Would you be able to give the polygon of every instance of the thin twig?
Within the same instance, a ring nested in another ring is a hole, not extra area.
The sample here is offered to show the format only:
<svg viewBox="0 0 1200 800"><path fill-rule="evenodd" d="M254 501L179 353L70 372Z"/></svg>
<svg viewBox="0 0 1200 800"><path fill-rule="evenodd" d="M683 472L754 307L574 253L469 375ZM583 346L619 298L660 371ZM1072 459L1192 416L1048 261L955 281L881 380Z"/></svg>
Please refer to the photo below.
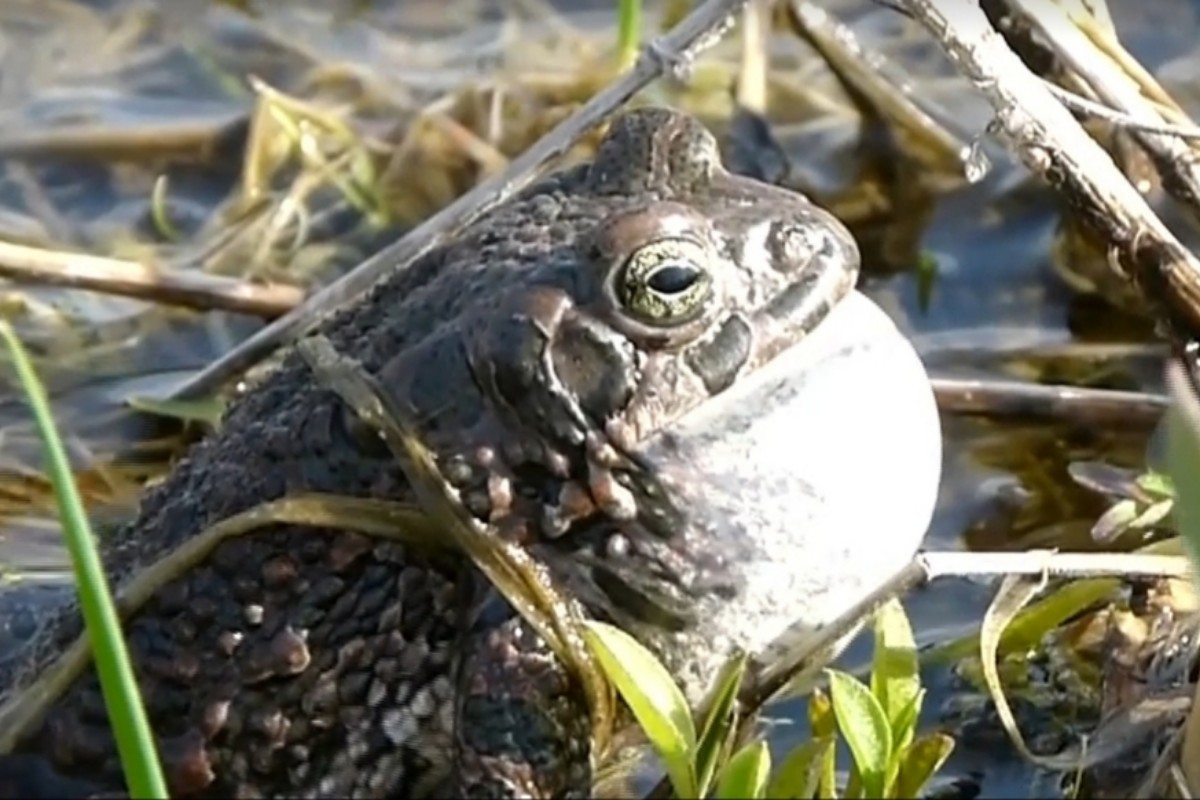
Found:
<svg viewBox="0 0 1200 800"><path fill-rule="evenodd" d="M743 11L743 39L739 73L736 92L738 105L761 116L767 112L768 96L767 88L770 56L767 44L770 34L772 5L770 0L750 0Z"/></svg>
<svg viewBox="0 0 1200 800"><path fill-rule="evenodd" d="M865 46L852 28L820 5L809 0L791 0L788 6L793 27L823 58L848 91L857 96L858 105L864 105L906 133L910 142L919 145L937 165L961 167L963 154L972 137L952 120L937 119L914 99L915 89L903 67L892 62L884 54Z"/></svg>
<svg viewBox="0 0 1200 800"><path fill-rule="evenodd" d="M1132 281L1154 305L1161 307L1172 327L1200 331L1200 263L1171 233L1100 145L1090 137L1081 125L1009 48L975 3L952 0L903 0L911 13L940 43L961 72L983 94L996 111L995 125L1010 148L1031 171L1050 182L1080 213L1083 219L1102 235L1119 256L1108 261L1125 278Z"/></svg>
<svg viewBox="0 0 1200 800"><path fill-rule="evenodd" d="M1200 139L1200 127L1193 125L1164 122L1153 122L1135 117L1127 112L1114 109L1109 106L1090 100L1047 80L1043 79L1047 89L1061 102L1070 109L1111 123L1125 129L1144 131L1149 133L1174 136L1186 139Z"/></svg>
<svg viewBox="0 0 1200 800"><path fill-rule="evenodd" d="M199 310L222 310L273 318L286 313L303 301L304 291L297 287L282 284L258 285L234 279L197 272L161 269L133 261L22 245L0 241L0 277L24 283L45 284L88 290Z"/></svg>
<svg viewBox="0 0 1200 800"><path fill-rule="evenodd" d="M1146 125L1161 125L1163 120L1155 106L1141 94L1135 82L1120 70L1108 56L1100 52L1079 26L1071 21L1059 6L1038 0L1036 5L1030 0L1009 0L1011 5L1030 21L1057 55L1105 102L1143 124L1128 129L1130 133L1145 149L1162 175L1164 188L1195 215L1200 216L1200 165L1190 145L1176 136L1150 130Z"/></svg>
<svg viewBox="0 0 1200 800"><path fill-rule="evenodd" d="M483 182L425 221L402 239L376 253L345 276L308 298L301 306L262 329L172 391L171 398L203 396L268 355L275 348L298 335L328 313L360 295L388 271L402 269L442 241L530 184L545 161L565 153L580 137L665 71L681 78L699 53L716 43L732 27L747 0L707 0L664 36L647 44L633 69L601 91L512 162L504 172Z"/></svg>
<svg viewBox="0 0 1200 800"><path fill-rule="evenodd" d="M1182 761L1171 765L1169 772L1172 786L1177 796L1183 800L1192 800L1197 797L1196 792L1190 787L1186 771L1189 766L1194 766Z"/></svg>
<svg viewBox="0 0 1200 800"><path fill-rule="evenodd" d="M1067 553L1050 550L1030 550L1019 552L926 552L917 557L923 563L930 580L947 577L965 578L985 576L1016 575L1079 578L1111 577L1128 578L1140 577L1167 578L1189 577L1191 568L1189 559L1182 555L1112 552L1077 552Z"/></svg>
<svg viewBox="0 0 1200 800"><path fill-rule="evenodd" d="M1170 404L1169 398L1162 394L1057 385L1049 385L998 379L967 379L935 377L931 381L939 409L942 413L999 417L1015 417L1059 421L1071 424L1127 428L1146 428L1156 424Z"/></svg>
<svg viewBox="0 0 1200 800"><path fill-rule="evenodd" d="M1162 782L1174 765L1178 763L1179 755L1186 728L1182 725L1173 733L1164 746L1152 766L1142 780L1138 787L1132 794L1136 799L1163 797L1162 790Z"/></svg>

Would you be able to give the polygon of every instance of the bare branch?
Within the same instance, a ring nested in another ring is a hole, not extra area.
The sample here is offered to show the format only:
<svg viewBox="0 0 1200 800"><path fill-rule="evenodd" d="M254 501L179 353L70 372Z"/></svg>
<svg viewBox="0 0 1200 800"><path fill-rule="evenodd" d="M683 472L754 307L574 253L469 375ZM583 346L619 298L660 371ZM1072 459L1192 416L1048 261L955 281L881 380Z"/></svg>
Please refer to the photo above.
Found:
<svg viewBox="0 0 1200 800"><path fill-rule="evenodd" d="M1098 50L1080 28L1069 19L1064 11L1055 4L1025 0L1009 0L1032 23L1059 56L1102 100L1142 124L1129 129L1132 136L1145 148L1163 177L1165 188L1195 215L1200 216L1200 165L1190 145L1174 135L1150 130L1148 126L1163 124L1162 116L1152 103L1144 97L1136 84L1107 56Z"/></svg>
<svg viewBox="0 0 1200 800"><path fill-rule="evenodd" d="M944 413L998 417L1022 417L1058 421L1073 425L1103 426L1109 428L1149 428L1157 423L1170 404L1169 398L1160 394L1060 385L1049 385L1010 380L988 379L966 379L935 377L931 381L939 409Z"/></svg>
<svg viewBox="0 0 1200 800"><path fill-rule="evenodd" d="M199 310L221 310L272 318L285 314L303 301L304 291L298 287L280 284L258 285L239 280L192 271L167 270L129 260L102 257L73 252L38 248L0 241L0 277L19 282L54 285L88 290Z"/></svg>
<svg viewBox="0 0 1200 800"><path fill-rule="evenodd" d="M1084 220L1105 238L1117 255L1108 261L1125 278L1134 282L1152 303L1163 310L1172 328L1200 332L1200 263L1169 231L1100 145L1092 139L1070 113L1006 45L976 4L962 0L903 0L912 15L934 35L966 78L984 95L996 111L996 128L1029 170L1049 181L1080 213Z"/></svg>

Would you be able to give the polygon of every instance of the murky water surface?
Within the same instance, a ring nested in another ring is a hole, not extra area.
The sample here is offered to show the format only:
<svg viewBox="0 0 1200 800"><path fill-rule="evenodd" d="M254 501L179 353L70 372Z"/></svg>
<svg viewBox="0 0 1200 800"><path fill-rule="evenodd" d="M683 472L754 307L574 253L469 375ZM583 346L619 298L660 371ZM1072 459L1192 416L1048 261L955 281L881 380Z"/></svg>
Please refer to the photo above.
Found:
<svg viewBox="0 0 1200 800"><path fill-rule="evenodd" d="M366 228L344 199L317 192L307 200L320 212L303 222L308 255L245 244L213 262L204 255L239 213L242 154L255 101L245 75L302 98L317 89L325 105L352 104L377 143L396 145L413 118L465 84L571 83L560 65L604 52L611 2L569 3L566 17L547 13L543 0L456 3L456 14L446 14L446 1L237 3L8 0L0 6L0 241L136 258L146 252L231 275L326 282L470 185L486 160L441 154L450 178L405 194L408 219L384 230ZM989 143L994 169L983 182L935 195L917 193L913 211L858 226L866 258L866 287L913 338L933 372L1068 381L1120 388L1160 389L1160 366L1154 357L1111 358L1081 369L1075 361L1015 359L1004 353L1018 347L1064 349L1076 343L1148 343L1145 325L1068 291L1050 267L1050 245L1058 218L1055 199ZM0 302L35 348L97 515L119 518L132 503L139 466L110 464L110 454L136 440L152 465L159 431L123 409L126 396L155 392L227 350L261 323L230 313L164 312L137 300L5 284ZM1089 528L1105 504L1067 477L1068 462L1092 458L1135 467L1144 462L1145 430L1091 430L946 418L945 481L928 545L937 548L1012 549L1033 546L1087 547ZM23 571L59 574L66 563L37 473L35 447L22 405L7 385L0 400L0 514L5 515L0 561ZM863 3L831 2L869 43L897 59L928 106L968 138L983 129L988 109L919 38L901 39L898 18ZM840 100L822 114L775 89L771 116L800 183L833 196L864 165L854 149L858 128ZM1113 4L1126 45L1195 111L1197 5L1184 0ZM995 737L961 739L946 776L981 780L986 797L1033 797L1053 790L1052 779L1029 770L998 731ZM994 590L985 582L941 582L911 597L910 607L921 643L943 642L976 626ZM777 84L835 85L795 38L780 34L771 46ZM948 698L949 675L933 673L926 717L934 725ZM166 176L166 232L153 199L159 177ZM706 61L732 69L738 54L732 42ZM782 724L774 735L781 745L805 735L803 725ZM937 263L932 283L918 275L921 254ZM862 642L847 654L847 664L860 663L869 651ZM507 102L522 105L519 88ZM710 103L717 115L727 100Z"/></svg>

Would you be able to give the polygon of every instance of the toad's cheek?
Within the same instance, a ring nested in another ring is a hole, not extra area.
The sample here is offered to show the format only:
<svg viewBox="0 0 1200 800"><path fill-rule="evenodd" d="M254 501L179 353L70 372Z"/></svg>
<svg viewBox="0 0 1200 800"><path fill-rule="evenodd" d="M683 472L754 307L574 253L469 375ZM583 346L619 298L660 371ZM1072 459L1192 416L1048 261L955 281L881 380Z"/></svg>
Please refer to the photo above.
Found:
<svg viewBox="0 0 1200 800"><path fill-rule="evenodd" d="M799 344L645 444L643 454L670 482L689 518L689 545L724 553L741 596L732 601L707 598L697 615L706 650L716 662L728 645L759 652L794 622L816 627L828 623L905 565L922 544L937 500L942 466L942 436L939 415L923 364L906 337L873 301L853 291ZM708 682L713 664L677 663L689 691Z"/></svg>

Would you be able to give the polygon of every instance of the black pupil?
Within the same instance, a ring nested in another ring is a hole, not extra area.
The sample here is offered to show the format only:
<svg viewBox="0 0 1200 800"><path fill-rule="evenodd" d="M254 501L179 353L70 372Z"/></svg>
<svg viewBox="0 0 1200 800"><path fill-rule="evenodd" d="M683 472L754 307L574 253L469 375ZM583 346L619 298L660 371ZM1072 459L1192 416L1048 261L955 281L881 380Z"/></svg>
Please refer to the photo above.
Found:
<svg viewBox="0 0 1200 800"><path fill-rule="evenodd" d="M693 266L682 264L668 264L655 271L648 280L649 287L658 292L666 294L674 294L684 291L694 284L700 274Z"/></svg>

